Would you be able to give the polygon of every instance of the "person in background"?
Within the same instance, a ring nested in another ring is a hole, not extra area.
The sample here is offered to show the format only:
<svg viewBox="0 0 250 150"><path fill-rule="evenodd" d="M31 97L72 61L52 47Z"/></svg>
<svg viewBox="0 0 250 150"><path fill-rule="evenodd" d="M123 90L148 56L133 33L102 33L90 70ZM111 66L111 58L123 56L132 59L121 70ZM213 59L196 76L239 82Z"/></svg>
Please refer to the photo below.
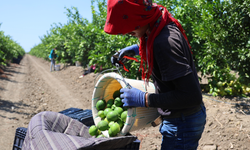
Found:
<svg viewBox="0 0 250 150"><path fill-rule="evenodd" d="M140 55L141 59L140 68L142 72L142 78L147 84L152 77L155 88L155 93L147 93L133 87L131 89L125 88L120 89L122 101L125 107L152 107L157 108L162 120L159 131L162 135L162 139L161 150L187 149L192 150L197 149L199 141L203 133L206 122L206 110L202 99L202 95L197 73L192 56L191 47L180 23L170 14L166 8L154 3L150 0L108 0L107 5L107 16L104 31L108 34L116 35L127 34L138 38L140 42L139 47L137 44L126 47L122 49L111 57L111 61L113 65L120 65L125 60L124 56L130 56Z"/></svg>
<svg viewBox="0 0 250 150"><path fill-rule="evenodd" d="M79 77L80 78L81 78L90 73L95 71L97 66L97 64L94 64L92 65L88 68L89 69L85 71L84 74ZM101 69L98 71L102 71L102 66L101 65L99 69Z"/></svg>
<svg viewBox="0 0 250 150"><path fill-rule="evenodd" d="M91 65L88 70L84 72L83 76L95 71L96 67L96 64L92 65Z"/></svg>
<svg viewBox="0 0 250 150"><path fill-rule="evenodd" d="M55 47L54 49L52 49L50 53L49 58L51 60L50 69L51 73L52 71L52 66L54 71L55 71L55 59L57 58L57 54L55 53L56 49Z"/></svg>

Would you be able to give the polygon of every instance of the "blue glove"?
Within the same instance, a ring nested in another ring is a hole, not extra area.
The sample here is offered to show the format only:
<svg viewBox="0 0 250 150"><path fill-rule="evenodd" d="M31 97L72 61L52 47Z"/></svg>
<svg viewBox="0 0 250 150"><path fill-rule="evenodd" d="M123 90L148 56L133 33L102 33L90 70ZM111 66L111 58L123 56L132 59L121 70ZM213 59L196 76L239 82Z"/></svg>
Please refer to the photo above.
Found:
<svg viewBox="0 0 250 150"><path fill-rule="evenodd" d="M134 88L129 89L127 88L123 88L119 91L122 93L120 96L122 99L123 104L124 102L123 106L126 107L146 107L145 104L145 92L142 92L141 90Z"/></svg>
<svg viewBox="0 0 250 150"><path fill-rule="evenodd" d="M129 46L122 49L118 52L114 54L111 58L111 63L114 65L119 64L120 67L122 65L118 63L120 62L118 61L122 61L122 63L124 63L128 60L122 57L126 56L133 57L136 55L139 55L139 48L137 44L135 44L130 46Z"/></svg>

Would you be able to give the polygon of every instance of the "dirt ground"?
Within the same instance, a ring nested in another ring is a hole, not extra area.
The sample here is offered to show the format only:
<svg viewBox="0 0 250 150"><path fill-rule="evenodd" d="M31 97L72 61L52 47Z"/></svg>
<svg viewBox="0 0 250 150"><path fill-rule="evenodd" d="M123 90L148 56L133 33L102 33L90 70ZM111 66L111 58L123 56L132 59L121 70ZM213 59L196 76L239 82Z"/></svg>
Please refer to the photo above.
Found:
<svg viewBox="0 0 250 150"><path fill-rule="evenodd" d="M4 74L0 73L0 150L8 150L12 149L16 128L21 127L27 127L32 116L42 111L51 111L58 112L66 109L72 107L84 109L91 109L91 102L94 85L97 74L92 73L80 78L78 77L84 73L83 67L71 66L65 66L61 65L61 71L50 72L49 69L50 62L26 54L20 64L12 64L4 69ZM207 121L205 129L199 144L199 150L225 150L229 149L242 150L250 149L250 100L248 99L212 97L204 92L203 96L207 111ZM161 136L158 130L159 126L141 129L137 131L133 131L131 134L136 135L141 142L140 147L141 150L160 150Z"/></svg>

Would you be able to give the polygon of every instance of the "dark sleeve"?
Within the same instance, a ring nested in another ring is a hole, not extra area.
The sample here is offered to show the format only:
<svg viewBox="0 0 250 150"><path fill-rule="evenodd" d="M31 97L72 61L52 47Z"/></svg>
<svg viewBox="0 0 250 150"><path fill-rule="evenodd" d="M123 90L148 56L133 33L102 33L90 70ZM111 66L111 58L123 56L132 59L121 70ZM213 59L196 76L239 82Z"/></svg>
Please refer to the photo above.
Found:
<svg viewBox="0 0 250 150"><path fill-rule="evenodd" d="M148 97L148 103L149 107L163 108L166 109L178 109L189 108L195 106L196 106L202 103L202 95L200 91L200 87L196 84L196 80L194 75L193 73L189 73L188 75L178 78L172 81L172 82L175 86L175 90L169 92L157 94L149 93L147 99Z"/></svg>
<svg viewBox="0 0 250 150"><path fill-rule="evenodd" d="M166 26L155 40L154 43L154 58L155 62L159 68L159 69L161 76L161 80L166 81L171 81L186 75L192 72L192 69L190 65L190 58L189 60L186 53L190 53L190 49L185 47L184 43L185 41L184 37L183 37L179 31L177 31L176 27L170 26Z"/></svg>

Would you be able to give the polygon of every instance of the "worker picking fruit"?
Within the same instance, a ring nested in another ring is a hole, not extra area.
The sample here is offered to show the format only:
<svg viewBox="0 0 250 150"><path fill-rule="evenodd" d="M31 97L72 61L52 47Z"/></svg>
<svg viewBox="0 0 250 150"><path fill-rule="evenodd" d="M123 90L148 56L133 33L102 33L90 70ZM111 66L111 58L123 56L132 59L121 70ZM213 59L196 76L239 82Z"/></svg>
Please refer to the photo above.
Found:
<svg viewBox="0 0 250 150"><path fill-rule="evenodd" d="M151 0L124 0L120 1L108 0L107 5L107 16L104 30L107 34L116 35L130 35L136 37L141 42L124 48L120 50L111 57L111 63L115 66L123 66L126 61L127 57L133 57L140 54L141 61L140 66L140 70L142 74L142 78L145 82L145 89L148 82L152 79L155 87L155 93L148 93L134 87L128 88L122 88L120 97L124 107L150 107L157 108L160 115L163 120L159 130L162 135L162 140L161 149L167 150L178 149L197 149L199 140L203 132L206 121L206 110L203 102L202 95L197 73L192 56L191 47L184 30L178 20L173 17L165 7L152 2Z"/></svg>

